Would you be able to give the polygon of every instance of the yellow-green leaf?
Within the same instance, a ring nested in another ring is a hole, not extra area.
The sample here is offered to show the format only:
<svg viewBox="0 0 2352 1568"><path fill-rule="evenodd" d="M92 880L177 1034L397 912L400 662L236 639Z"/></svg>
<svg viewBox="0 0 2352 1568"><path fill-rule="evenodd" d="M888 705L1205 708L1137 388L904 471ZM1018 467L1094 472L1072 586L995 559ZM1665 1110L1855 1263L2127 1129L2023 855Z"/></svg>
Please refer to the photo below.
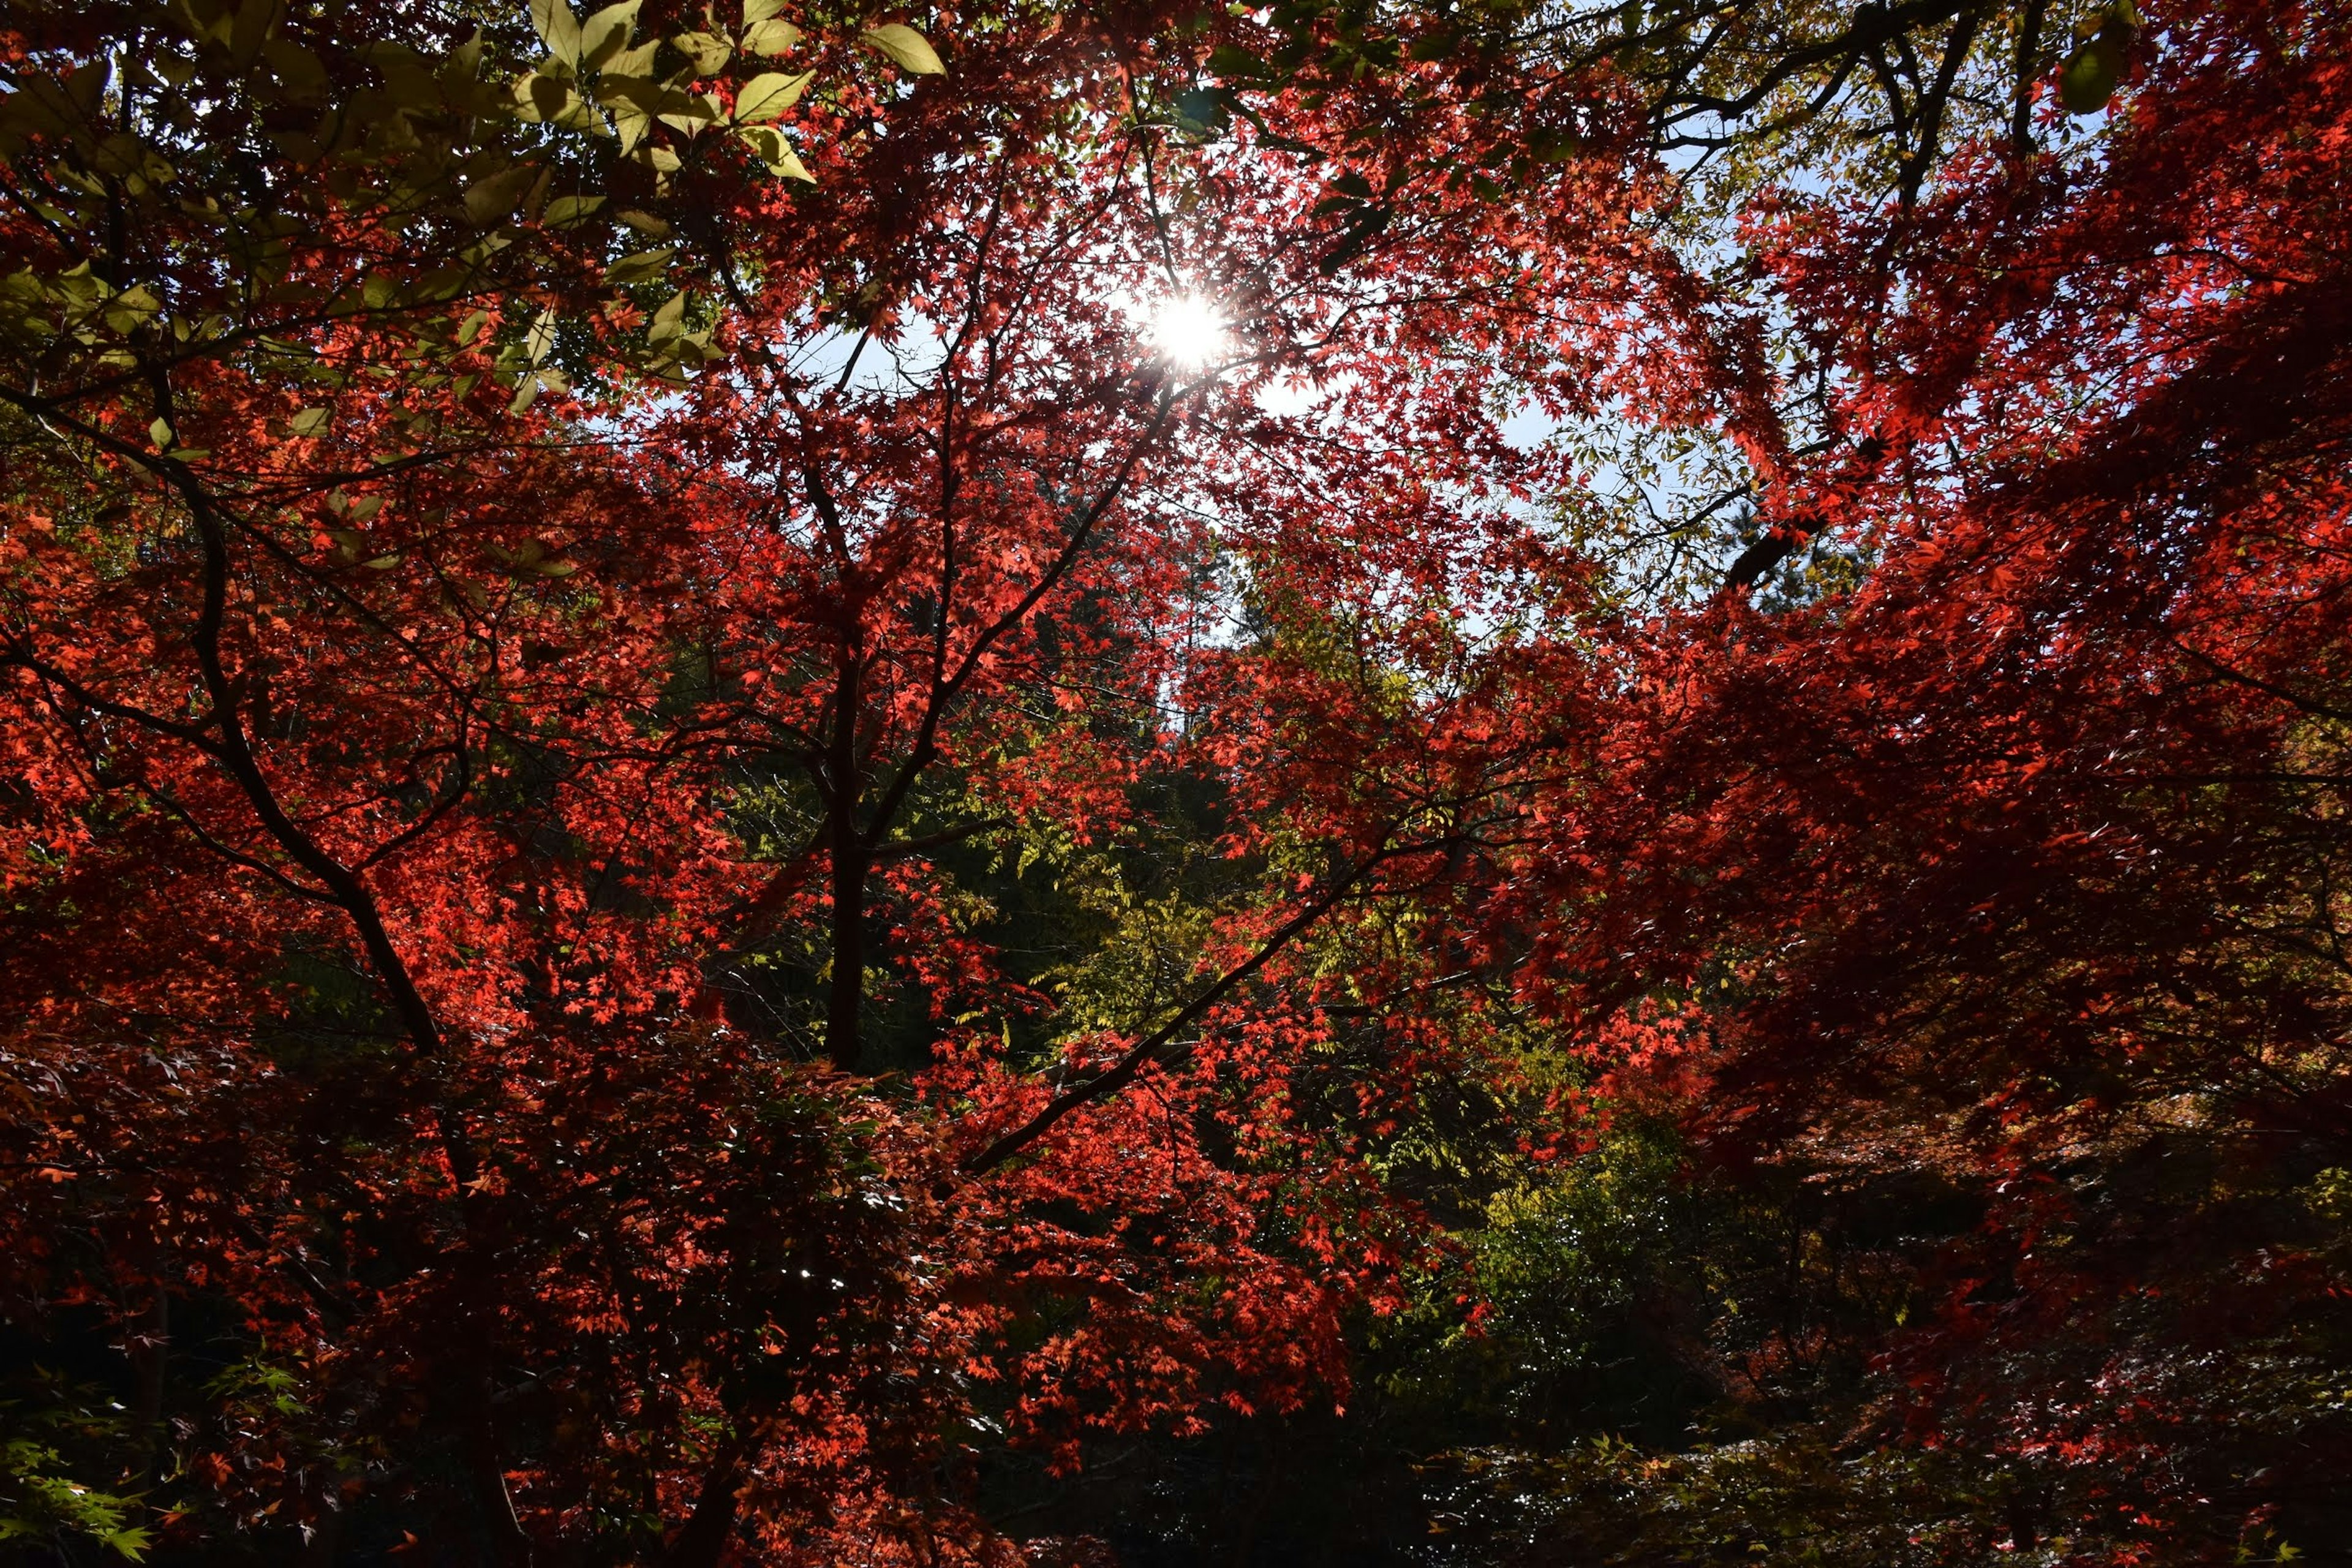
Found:
<svg viewBox="0 0 2352 1568"><path fill-rule="evenodd" d="M621 0L593 14L581 29L580 61L586 68L601 68L627 47L642 0Z"/></svg>
<svg viewBox="0 0 2352 1568"><path fill-rule="evenodd" d="M614 77L626 78L652 81L653 78L653 65L662 40L653 37L636 46L615 52L604 65L604 80L608 87Z"/></svg>
<svg viewBox="0 0 2352 1568"><path fill-rule="evenodd" d="M667 268L674 252L671 248L664 247L632 254L624 258L608 269L606 276L608 282L624 285L646 282L661 274Z"/></svg>
<svg viewBox="0 0 2352 1568"><path fill-rule="evenodd" d="M732 47L727 40L710 33L696 32L675 36L670 41L688 60L694 74L698 77L711 76L725 67L732 53Z"/></svg>
<svg viewBox="0 0 2352 1568"><path fill-rule="evenodd" d="M573 226L583 221L604 205L605 198L601 195L557 197L547 205L543 217L551 226L561 228Z"/></svg>
<svg viewBox="0 0 2352 1568"><path fill-rule="evenodd" d="M158 449L168 450L177 443L173 426L166 420L158 416L148 427L148 432L153 444Z"/></svg>
<svg viewBox="0 0 2352 1568"><path fill-rule="evenodd" d="M814 179L780 131L771 126L751 126L740 129L738 134L772 174L814 183Z"/></svg>
<svg viewBox="0 0 2352 1568"><path fill-rule="evenodd" d="M798 100L814 73L805 72L795 75L763 73L745 83L736 98L735 119L739 123L756 124L774 121Z"/></svg>
<svg viewBox="0 0 2352 1568"><path fill-rule="evenodd" d="M789 21L760 20L747 27L743 35L741 47L746 53L772 57L788 52L800 42L801 30Z"/></svg>
<svg viewBox="0 0 2352 1568"><path fill-rule="evenodd" d="M650 321L647 332L648 341L656 344L676 337L683 331L682 322L686 296L682 291L673 295L657 309Z"/></svg>
<svg viewBox="0 0 2352 1568"><path fill-rule="evenodd" d="M755 26L778 16L782 8L782 0L742 0L742 17L746 29Z"/></svg>
<svg viewBox="0 0 2352 1568"><path fill-rule="evenodd" d="M2062 68L2059 96L2070 114L2088 115L2105 109L2113 96L2120 76L2122 48L2104 32L2075 50Z"/></svg>
<svg viewBox="0 0 2352 1568"><path fill-rule="evenodd" d="M468 218L478 225L488 226L509 215L539 172L528 164L520 164L491 174L470 184L463 194L463 205Z"/></svg>
<svg viewBox="0 0 2352 1568"><path fill-rule="evenodd" d="M944 74L944 67L939 57L920 33L903 24L891 23L866 29L861 36L861 42L887 56L903 70L917 75Z"/></svg>
<svg viewBox="0 0 2352 1568"><path fill-rule="evenodd" d="M560 79L534 72L526 74L516 82L513 94L518 105L518 117L527 121L560 122L578 106L580 100L572 84Z"/></svg>
<svg viewBox="0 0 2352 1568"><path fill-rule="evenodd" d="M720 122L726 117L714 93L672 95L656 117L661 122L688 135L697 134L707 126Z"/></svg>
<svg viewBox="0 0 2352 1568"><path fill-rule="evenodd" d="M324 408L306 408L294 415L288 424L292 435L303 437L314 437L325 433L331 420L331 412Z"/></svg>
<svg viewBox="0 0 2352 1568"><path fill-rule="evenodd" d="M530 11L535 28L553 57L568 66L577 67L581 55L582 34L579 22L566 0L530 0Z"/></svg>

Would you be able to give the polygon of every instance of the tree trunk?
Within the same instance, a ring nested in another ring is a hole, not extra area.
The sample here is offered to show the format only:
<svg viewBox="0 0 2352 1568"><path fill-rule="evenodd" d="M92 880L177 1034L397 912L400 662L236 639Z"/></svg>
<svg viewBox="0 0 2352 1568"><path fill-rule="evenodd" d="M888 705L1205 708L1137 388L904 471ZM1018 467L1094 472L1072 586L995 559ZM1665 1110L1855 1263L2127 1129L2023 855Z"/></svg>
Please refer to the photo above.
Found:
<svg viewBox="0 0 2352 1568"><path fill-rule="evenodd" d="M858 1071L863 1052L860 1034L865 957L865 908L868 864L863 847L857 840L854 818L846 809L838 809L834 837L832 879L831 971L828 1000L826 1046L832 1064L845 1072Z"/></svg>
<svg viewBox="0 0 2352 1568"><path fill-rule="evenodd" d="M730 1536L738 1508L738 1482L747 1446L739 1438L721 1448L705 1478L693 1515L670 1548L667 1568L717 1568Z"/></svg>
<svg viewBox="0 0 2352 1568"><path fill-rule="evenodd" d="M862 700L862 658L856 647L845 644L838 668L833 732L826 766L830 792L828 834L831 866L831 973L827 1009L826 1050L834 1065L846 1073L858 1071L861 1058L860 1017L865 967L865 907L870 856L858 822L863 780L856 740Z"/></svg>

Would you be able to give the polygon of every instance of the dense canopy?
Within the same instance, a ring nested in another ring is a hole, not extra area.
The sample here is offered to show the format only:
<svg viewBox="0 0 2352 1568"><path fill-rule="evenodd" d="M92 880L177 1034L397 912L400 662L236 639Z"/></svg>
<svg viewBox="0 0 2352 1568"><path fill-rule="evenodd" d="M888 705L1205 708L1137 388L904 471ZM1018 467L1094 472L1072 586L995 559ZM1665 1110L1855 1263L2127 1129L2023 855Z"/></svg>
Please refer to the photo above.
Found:
<svg viewBox="0 0 2352 1568"><path fill-rule="evenodd" d="M761 0L16 0L0 37L0 1563L782 1564L2137 1565L2346 1560L2352 1518L2352 12L2281 0L1730 0L966 4L875 12Z"/></svg>

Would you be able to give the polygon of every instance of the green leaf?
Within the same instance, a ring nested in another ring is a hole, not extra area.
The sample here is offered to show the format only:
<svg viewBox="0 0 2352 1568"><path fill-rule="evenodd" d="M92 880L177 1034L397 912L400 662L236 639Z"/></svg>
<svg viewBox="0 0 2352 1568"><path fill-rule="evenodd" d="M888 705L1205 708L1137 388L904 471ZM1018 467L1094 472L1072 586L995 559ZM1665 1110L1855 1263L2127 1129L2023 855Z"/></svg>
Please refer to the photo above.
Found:
<svg viewBox="0 0 2352 1568"><path fill-rule="evenodd" d="M515 82L513 95L518 106L518 116L527 121L559 122L575 110L580 102L577 93L570 82L533 71Z"/></svg>
<svg viewBox="0 0 2352 1568"><path fill-rule="evenodd" d="M770 57L784 54L795 47L801 39L801 30L792 23L780 20L763 20L748 26L743 35L741 47L746 53Z"/></svg>
<svg viewBox="0 0 2352 1568"><path fill-rule="evenodd" d="M317 105L324 100L330 83L325 68L314 52L287 38L270 37L262 44L262 56L290 100L306 105Z"/></svg>
<svg viewBox="0 0 2352 1568"><path fill-rule="evenodd" d="M739 123L754 124L773 121L796 102L814 76L814 71L798 74L763 73L746 82L737 96L734 117Z"/></svg>
<svg viewBox="0 0 2352 1568"><path fill-rule="evenodd" d="M743 24L747 29L756 26L780 15L782 8L782 0L743 0L742 8Z"/></svg>
<svg viewBox="0 0 2352 1568"><path fill-rule="evenodd" d="M108 301L102 312L103 320L117 331L126 334L161 310L161 302L150 290L140 285L133 285Z"/></svg>
<svg viewBox="0 0 2352 1568"><path fill-rule="evenodd" d="M582 32L578 19L565 0L530 0L530 11L535 28L553 57L566 65L576 68L581 58Z"/></svg>
<svg viewBox="0 0 2352 1568"><path fill-rule="evenodd" d="M331 414L328 409L313 407L301 410L292 416L289 423L289 428L293 435L303 437L313 437L322 435L331 424Z"/></svg>
<svg viewBox="0 0 2352 1568"><path fill-rule="evenodd" d="M555 313L551 308L542 310L534 321L527 336L525 348L529 360L534 366L542 361L553 343L556 323Z"/></svg>
<svg viewBox="0 0 2352 1568"><path fill-rule="evenodd" d="M784 174L783 161L791 153L790 145L780 131L771 126L750 126L738 129L738 135L756 157L767 166L772 174Z"/></svg>
<svg viewBox="0 0 2352 1568"><path fill-rule="evenodd" d="M607 81L615 77L641 79L648 81L652 80L653 66L661 40L653 38L630 48L622 50L612 56L604 68Z"/></svg>
<svg viewBox="0 0 2352 1568"><path fill-rule="evenodd" d="M142 1560L144 1552L153 1540L152 1531L142 1526L127 1526L100 1533L98 1538L100 1543L111 1549L129 1561L136 1563Z"/></svg>
<svg viewBox="0 0 2352 1568"><path fill-rule="evenodd" d="M606 281L618 285L629 285L649 281L666 270L674 253L671 247L662 247L627 255L607 269Z"/></svg>
<svg viewBox="0 0 2352 1568"><path fill-rule="evenodd" d="M2104 110L2111 100L2120 75L2123 48L2104 28L2100 34L2076 49L2063 67L2060 80L2060 97L2064 107L2070 114L2089 115Z"/></svg>
<svg viewBox="0 0 2352 1568"><path fill-rule="evenodd" d="M550 226L559 228L572 226L583 221L604 205L605 196L593 195L589 195L558 197L548 203L543 217Z"/></svg>
<svg viewBox="0 0 2352 1568"><path fill-rule="evenodd" d="M707 126L721 122L725 117L714 93L686 94L677 92L664 99L665 108L656 116L661 122L688 135L695 134Z"/></svg>
<svg viewBox="0 0 2352 1568"><path fill-rule="evenodd" d="M647 333L649 342L657 344L677 337L683 329L683 314L686 300L684 291L673 295L657 309L650 321Z"/></svg>
<svg viewBox="0 0 2352 1568"><path fill-rule="evenodd" d="M724 68L732 54L732 47L727 40L710 33L696 32L675 36L670 41L688 60L695 76L703 77L713 75Z"/></svg>
<svg viewBox="0 0 2352 1568"><path fill-rule="evenodd" d="M176 443L176 437L173 427L168 421L159 416L148 427L148 432L154 446L160 450L170 450Z"/></svg>
<svg viewBox="0 0 2352 1568"><path fill-rule="evenodd" d="M593 14L581 29L581 63L589 68L600 68L626 47L643 0L621 0Z"/></svg>
<svg viewBox="0 0 2352 1568"><path fill-rule="evenodd" d="M539 171L528 164L519 164L478 180L467 187L462 197L465 212L475 224L487 226L509 215Z"/></svg>
<svg viewBox="0 0 2352 1568"><path fill-rule="evenodd" d="M866 29L861 36L861 42L887 56L902 69L911 74L923 75L944 74L945 68L940 58L919 32L905 25L893 23Z"/></svg>

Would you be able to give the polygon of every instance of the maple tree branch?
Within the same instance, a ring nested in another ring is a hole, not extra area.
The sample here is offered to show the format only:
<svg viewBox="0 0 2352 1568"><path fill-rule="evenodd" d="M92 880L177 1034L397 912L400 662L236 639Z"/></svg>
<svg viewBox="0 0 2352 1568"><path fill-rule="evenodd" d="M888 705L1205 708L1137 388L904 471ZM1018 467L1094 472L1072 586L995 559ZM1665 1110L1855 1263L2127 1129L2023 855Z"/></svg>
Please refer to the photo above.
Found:
<svg viewBox="0 0 2352 1568"><path fill-rule="evenodd" d="M929 698L909 758L896 770L867 831L871 840L886 833L917 778L936 756L937 734L948 707L976 671L994 643L1023 624L1078 560L1096 526L1124 492L1143 454L1165 429L1176 398L1165 384L1158 395L1152 419L1129 447L1121 462L1077 519L1061 551L1015 604L977 635L958 662L954 673L942 681L935 672Z"/></svg>
<svg viewBox="0 0 2352 1568"><path fill-rule="evenodd" d="M2048 0L2029 0L2018 23L2013 59L2015 86L2011 123L2011 157L2021 163L2033 151L2032 121L2033 89L2039 71L2041 38Z"/></svg>
<svg viewBox="0 0 2352 1568"><path fill-rule="evenodd" d="M1730 98L1693 91L1678 100L1670 96L1661 106L1661 121L1669 123L1698 114L1711 114L1726 120L1738 119L1758 107L1789 80L1816 67L1843 61L1850 71L1853 60L1902 38L1916 28L1935 26L1950 19L1963 8L1948 0L1921 0L1915 4L1889 6L1874 5L1857 7L1854 26L1836 37L1785 53L1745 91Z"/></svg>
<svg viewBox="0 0 2352 1568"><path fill-rule="evenodd" d="M471 787L473 750L467 741L465 721L461 717L457 738L450 748L456 777L418 818L378 846L358 863L356 869L363 871L381 863L422 837L465 799Z"/></svg>
<svg viewBox="0 0 2352 1568"><path fill-rule="evenodd" d="M442 1041L438 1026L390 934L373 895L358 874L330 854L288 815L251 750L242 719L243 700L227 673L219 645L226 608L228 560L226 536L207 493L181 463L164 458L160 468L189 505L205 549L203 606L190 639L220 736L218 760L245 795L264 827L287 853L329 889L352 923L413 1043L427 1057L440 1055Z"/></svg>
<svg viewBox="0 0 2352 1568"><path fill-rule="evenodd" d="M0 651L0 662L24 668L64 694L73 704L92 712L117 719L184 742L210 755L217 754L218 743L201 729L164 718L147 710L98 695L54 664L40 658L17 633L5 632L5 651Z"/></svg>
<svg viewBox="0 0 2352 1568"><path fill-rule="evenodd" d="M2217 679L2258 690L2303 712L2340 721L2352 721L2352 710L2309 698L2286 686L2237 668L2174 635L2168 635L2166 639L2194 661L2205 667Z"/></svg>
<svg viewBox="0 0 2352 1568"><path fill-rule="evenodd" d="M392 938L372 893L359 875L331 855L288 815L253 753L242 722L243 700L221 655L220 639L226 618L229 562L225 521L215 499L185 463L168 455L142 452L111 434L75 421L84 437L161 477L187 505L204 551L202 602L189 641L213 710L209 726L218 736L193 742L229 774L267 831L290 858L317 879L353 926L411 1043L428 1059L441 1055L444 1044L436 1020ZM445 1114L442 1142L462 1183L472 1179L471 1152L449 1133ZM44 400L0 385L0 397L37 416L47 413ZM158 380L155 390L156 416L168 426L174 426L168 381Z"/></svg>
<svg viewBox="0 0 2352 1568"><path fill-rule="evenodd" d="M1432 847L1423 843L1408 846L1382 846L1347 871L1260 943L1248 959L1225 973L1171 1017L1129 1049L1115 1064L1081 1084L1056 1096L1034 1114L959 1164L967 1174L982 1175L1028 1147L1075 1110L1112 1095L1135 1079L1145 1065L1184 1030L1263 968L1288 944L1330 912L1373 868L1396 857Z"/></svg>
<svg viewBox="0 0 2352 1568"><path fill-rule="evenodd" d="M437 1061L446 1047L437 1022L383 919L380 908L362 877L331 855L287 813L253 752L242 721L244 700L224 660L220 645L226 613L229 563L226 518L215 500L184 462L166 455L142 452L108 432L69 420L92 442L162 478L187 506L204 551L202 604L189 639L212 710L209 724L194 730L126 709L125 715L191 744L227 773L271 839L323 886L324 893L304 893L340 909L355 931L404 1030L422 1058ZM445 1104L435 1106L435 1135L462 1194L471 1190L478 1167L457 1119ZM169 426L174 424L167 374L154 377L156 415ZM39 417L45 414L39 399L0 386L0 397ZM249 864L249 858L232 854L233 863Z"/></svg>
<svg viewBox="0 0 2352 1568"><path fill-rule="evenodd" d="M170 793L142 780L133 781L133 787L185 826L207 850L227 861L257 873L291 896L337 908L339 902L329 890L304 885L267 862L224 843Z"/></svg>
<svg viewBox="0 0 2352 1568"><path fill-rule="evenodd" d="M212 496L214 510L301 581L387 637L398 638L397 630L365 601L320 573L264 528ZM157 465L142 448L63 410L65 399L37 395L0 385L0 400L13 403L63 440L68 432L146 469L156 470ZM502 449L501 445L485 445L446 447L362 469L325 471L292 491L297 494L314 493L322 485L355 479L379 478L429 462ZM451 698L464 704L469 716L479 698L479 686L469 687L409 646L404 653ZM191 727L176 726L160 718L139 719L127 709L119 715L209 751L215 743ZM498 725L490 725L493 733L509 733ZM68 428L60 431L51 421L59 421Z"/></svg>
<svg viewBox="0 0 2352 1568"><path fill-rule="evenodd" d="M1943 118L1959 70L1980 26L1981 14L1972 7L1962 11L1949 38L1935 82L1917 108L1916 143L1903 171L1899 198L1901 209L1907 215L1915 206L1920 190L1941 146Z"/></svg>
<svg viewBox="0 0 2352 1568"><path fill-rule="evenodd" d="M871 852L876 858L894 859L921 854L1000 828L1014 825L1013 817L994 816L909 839L886 840L874 846Z"/></svg>
<svg viewBox="0 0 2352 1568"><path fill-rule="evenodd" d="M732 1530L740 1504L738 1479L744 1460L751 1453L751 1441L740 1434L722 1444L705 1468L693 1512L666 1554L667 1568L708 1568L719 1561Z"/></svg>

